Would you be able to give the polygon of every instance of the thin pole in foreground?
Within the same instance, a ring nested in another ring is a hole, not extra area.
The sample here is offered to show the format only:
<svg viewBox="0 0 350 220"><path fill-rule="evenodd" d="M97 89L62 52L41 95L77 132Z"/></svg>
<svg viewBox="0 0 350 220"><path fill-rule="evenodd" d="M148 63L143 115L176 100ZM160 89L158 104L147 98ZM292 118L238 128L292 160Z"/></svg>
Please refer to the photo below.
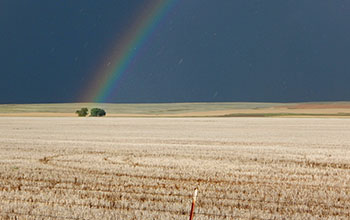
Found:
<svg viewBox="0 0 350 220"><path fill-rule="evenodd" d="M197 188L196 188L194 192L192 204L191 209L190 216L190 220L193 220L194 212L195 204L198 191Z"/></svg>

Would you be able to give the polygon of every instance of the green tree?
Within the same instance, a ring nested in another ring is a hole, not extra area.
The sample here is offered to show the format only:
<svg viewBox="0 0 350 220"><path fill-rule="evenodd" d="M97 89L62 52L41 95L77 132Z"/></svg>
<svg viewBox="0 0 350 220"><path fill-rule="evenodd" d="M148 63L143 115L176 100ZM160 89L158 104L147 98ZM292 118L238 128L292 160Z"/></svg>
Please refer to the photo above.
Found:
<svg viewBox="0 0 350 220"><path fill-rule="evenodd" d="M105 110L97 108L93 108L92 110L91 108L90 115L90 116L95 117L101 117L106 115L106 114Z"/></svg>
<svg viewBox="0 0 350 220"><path fill-rule="evenodd" d="M84 117L88 115L88 108L81 108L81 109L76 111L76 115L77 113L79 117Z"/></svg>

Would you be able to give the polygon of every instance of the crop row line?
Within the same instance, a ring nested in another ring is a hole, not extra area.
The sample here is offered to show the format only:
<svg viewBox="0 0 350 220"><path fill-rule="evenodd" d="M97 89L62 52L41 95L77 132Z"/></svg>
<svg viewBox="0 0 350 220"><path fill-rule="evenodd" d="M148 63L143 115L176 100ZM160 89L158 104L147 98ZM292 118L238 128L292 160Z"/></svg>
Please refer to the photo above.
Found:
<svg viewBox="0 0 350 220"><path fill-rule="evenodd" d="M275 189L277 184L278 185L286 187L295 187L312 188L316 188L323 187L329 189L350 189L350 186L342 186L342 187L334 185L326 185L304 184L295 184L284 182L255 181L243 180L231 181L223 179L219 180L218 179L204 178L186 178L180 177L158 176L151 176L138 174L122 173L115 173L104 171L93 170L68 166L61 166L51 163L47 163L53 166L62 168L71 169L83 173L104 176L123 177L143 179L160 180L178 182L194 182L199 183L216 184L239 185L256 185L269 187L274 186ZM18 177L13 179L27 179L29 178ZM38 180L33 179L34 182Z"/></svg>
<svg viewBox="0 0 350 220"><path fill-rule="evenodd" d="M11 215L16 217L19 216L26 216L41 217L58 219L62 219L79 220L88 220L88 218L73 217L65 216L50 215L40 214L27 213L19 212L2 212L2 214ZM214 217L233 218L238 218L243 217L238 215L222 214L208 213L198 212L194 214L197 215L201 215ZM138 209L134 209L132 210L139 211L144 211L159 212L164 212L164 210L152 210ZM254 217L254 219L259 220L269 220L269 218ZM118 215L129 216L126 214L118 213ZM181 213L181 215L187 215L187 213ZM0 213L1 215L1 211Z"/></svg>
<svg viewBox="0 0 350 220"><path fill-rule="evenodd" d="M39 214L26 213L18 212L0 212L0 213L17 217L18 216L27 216L40 217L51 218L58 219L62 219L79 220L83 220L83 218L79 218L64 216L49 215Z"/></svg>
<svg viewBox="0 0 350 220"><path fill-rule="evenodd" d="M182 211L170 210L148 209L144 208L142 209L134 207L126 206L117 206L117 201L108 201L109 205L105 204L101 204L83 203L56 202L53 202L36 199L11 199L6 197L1 199L2 201L15 202L38 203L46 205L57 205L64 206L68 205L73 206L78 206L82 207L112 210L115 209L126 210L151 211L155 211L172 213L177 214L181 213L186 214ZM230 207L234 207L238 209L252 210L253 209L260 209L263 207L255 206L244 204L237 203L239 204L221 204L221 206ZM333 212L329 212L330 215L337 216L343 216L350 217L350 212L343 212L340 210L337 211L333 210ZM313 209L307 209L297 208L299 213L307 213L311 214ZM152 201L152 203L163 203L165 202L170 203L174 201L165 201L161 199L157 199ZM276 207L270 207L271 211L277 208L278 209L283 212L283 210L287 208L278 206ZM211 215L211 213L205 213L205 215Z"/></svg>
<svg viewBox="0 0 350 220"><path fill-rule="evenodd" d="M310 206L330 206L329 204L322 202L318 201L317 203L310 201L303 202L287 201L278 201L253 199L231 198L227 197L207 196L202 197L202 201L208 200L208 199L232 201L245 202L252 203L250 202L259 203L263 203L280 205L297 206L305 205ZM164 196L175 197L179 197L190 198L192 195L179 194L159 193L145 192L125 191L100 190L84 189L77 189L65 187L56 187L52 190L62 191L64 192L70 190L79 192L94 193L102 193L119 194L124 193L128 194L141 195ZM23 185L20 187L25 187L25 189L21 189L21 191L36 193L42 190L34 190L38 187L28 186ZM343 206L332 204L332 208L347 209L347 206Z"/></svg>
<svg viewBox="0 0 350 220"><path fill-rule="evenodd" d="M108 207L104 205L97 206L95 205L89 204L91 205L83 204L74 204L74 206L80 206L99 209L121 210L131 211L129 210L137 211L142 211L157 212L170 213L176 215L180 215L184 216L188 215L188 211L182 210L183 211L177 210L171 210L151 208L152 209L144 208L139 208L127 206L112 207ZM226 217L237 218L242 216L228 214L210 213L204 212L195 212L196 215L210 216L213 217L223 217L228 218ZM12 199L4 199L2 200L21 202L30 202L25 200ZM36 199L35 203L39 203L47 205L50 205L46 202L38 201ZM30 213L21 213L24 215L34 215L36 214ZM257 219L264 220L266 219L260 218L254 218ZM67 219L75 219L73 218L67 217ZM53 216L48 216L53 218L55 217ZM58 218L63 218L59 216L58 216Z"/></svg>

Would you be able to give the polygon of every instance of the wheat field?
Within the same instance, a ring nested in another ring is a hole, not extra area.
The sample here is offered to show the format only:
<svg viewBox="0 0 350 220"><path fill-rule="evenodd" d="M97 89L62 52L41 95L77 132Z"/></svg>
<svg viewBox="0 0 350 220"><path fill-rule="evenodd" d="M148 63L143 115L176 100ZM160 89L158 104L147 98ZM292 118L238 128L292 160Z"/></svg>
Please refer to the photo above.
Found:
<svg viewBox="0 0 350 220"><path fill-rule="evenodd" d="M312 118L68 118L42 118L0 117L0 219L188 219L192 195L194 188L199 188L194 219L350 219L350 119Z"/></svg>

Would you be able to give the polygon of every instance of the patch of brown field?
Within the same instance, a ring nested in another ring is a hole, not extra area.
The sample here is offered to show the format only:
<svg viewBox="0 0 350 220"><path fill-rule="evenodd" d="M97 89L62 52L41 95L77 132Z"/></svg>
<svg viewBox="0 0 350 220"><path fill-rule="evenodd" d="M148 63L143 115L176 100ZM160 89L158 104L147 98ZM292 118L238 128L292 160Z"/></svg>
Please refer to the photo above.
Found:
<svg viewBox="0 0 350 220"><path fill-rule="evenodd" d="M192 112L176 114L157 114L153 115L149 114L107 114L108 117L210 117L230 115L234 114L239 115L239 114L246 115L257 115L272 114L296 114L293 117L338 117L337 113L338 114L350 114L350 109L342 109L344 108L338 109L334 108L328 109L297 109L275 108L265 108L261 109L240 109L224 110L216 111L196 112ZM310 114L311 116L303 116L303 114ZM285 117L291 117L293 116L282 116ZM326 115L327 116L322 116L322 114ZM313 114L316 116L312 116Z"/></svg>
<svg viewBox="0 0 350 220"><path fill-rule="evenodd" d="M285 106L278 106L274 108L279 108L296 109L350 109L350 104L348 103L302 103L300 104L291 105Z"/></svg>
<svg viewBox="0 0 350 220"><path fill-rule="evenodd" d="M210 116L221 116L233 114L243 114L254 115L275 114L301 114L299 115L306 114L335 114L333 115L344 113L350 113L350 108L348 109L342 109L344 108L338 109L334 108L326 109L294 109L274 108L265 108L261 109L238 109L219 111L198 112L194 112L181 114L165 115L166 116L175 116L182 117L197 116L201 117Z"/></svg>

